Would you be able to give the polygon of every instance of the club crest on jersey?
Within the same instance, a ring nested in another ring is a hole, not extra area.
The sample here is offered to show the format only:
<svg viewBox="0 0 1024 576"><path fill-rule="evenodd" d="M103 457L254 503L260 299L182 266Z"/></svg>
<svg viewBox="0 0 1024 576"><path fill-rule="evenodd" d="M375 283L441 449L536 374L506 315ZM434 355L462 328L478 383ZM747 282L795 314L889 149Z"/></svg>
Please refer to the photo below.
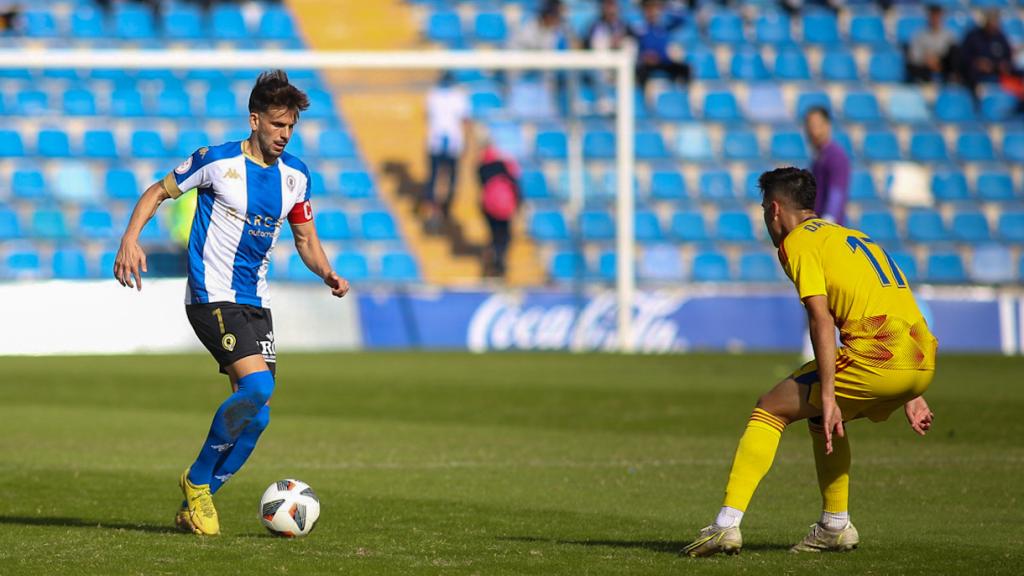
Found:
<svg viewBox="0 0 1024 576"><path fill-rule="evenodd" d="M287 185L290 192L294 192L295 187L296 183L294 176L289 175L287 178Z"/></svg>
<svg viewBox="0 0 1024 576"><path fill-rule="evenodd" d="M180 175L182 175L188 172L192 165L192 156L188 156L175 170L175 172Z"/></svg>
<svg viewBox="0 0 1024 576"><path fill-rule="evenodd" d="M236 338L233 334L227 332L222 338L221 344L224 349L230 352L233 351L237 343Z"/></svg>

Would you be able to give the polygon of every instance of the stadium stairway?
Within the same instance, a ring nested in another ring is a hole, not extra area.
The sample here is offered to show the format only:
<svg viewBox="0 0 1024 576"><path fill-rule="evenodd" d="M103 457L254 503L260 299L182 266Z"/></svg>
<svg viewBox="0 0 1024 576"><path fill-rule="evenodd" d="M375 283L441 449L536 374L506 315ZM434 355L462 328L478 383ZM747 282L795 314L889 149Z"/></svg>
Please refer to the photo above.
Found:
<svg viewBox="0 0 1024 576"><path fill-rule="evenodd" d="M341 95L340 105L369 163L378 172L381 196L398 219L402 232L420 263L423 276L428 283L452 286L478 282L482 272L476 255L455 254L449 239L425 234L415 207L414 195L400 193L403 186L408 187L410 174L417 182L425 181L427 172L425 153L420 143L425 142L424 87L431 83L436 74L405 71L367 73L340 71L325 75ZM419 23L402 0L289 0L288 4L300 22L309 46L322 50L394 50L422 48ZM454 215L469 242L482 246L486 239L486 228L476 206L477 191L472 166L463 163ZM532 243L523 231L510 250L510 281L516 284L540 284L545 276L532 249ZM392 171L395 166L405 166L406 170Z"/></svg>

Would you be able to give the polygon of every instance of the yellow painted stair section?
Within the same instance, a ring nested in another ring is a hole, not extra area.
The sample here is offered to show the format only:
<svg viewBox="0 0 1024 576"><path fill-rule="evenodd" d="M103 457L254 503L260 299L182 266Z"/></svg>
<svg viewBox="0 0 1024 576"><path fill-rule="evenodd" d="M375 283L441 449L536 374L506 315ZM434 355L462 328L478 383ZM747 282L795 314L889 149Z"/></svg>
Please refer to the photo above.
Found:
<svg viewBox="0 0 1024 576"><path fill-rule="evenodd" d="M433 72L397 71L338 71L323 75L340 96L340 107L366 159L375 172L381 198L396 217L402 234L421 265L423 277L428 283L449 286L477 284L481 277L481 265L475 256L453 256L450 242L446 237L425 235L411 196L399 194L400 178L383 169L387 166L404 165L412 179L422 183L427 177L426 134L424 103L425 88L438 76ZM287 0L308 45L317 50L401 50L424 49L415 9L402 0ZM469 161L460 163L458 194L452 212L470 243L484 245L488 237L485 222L479 213L475 167ZM509 282L516 285L535 285L543 282L544 274L532 244L521 231L514 238L509 257Z"/></svg>

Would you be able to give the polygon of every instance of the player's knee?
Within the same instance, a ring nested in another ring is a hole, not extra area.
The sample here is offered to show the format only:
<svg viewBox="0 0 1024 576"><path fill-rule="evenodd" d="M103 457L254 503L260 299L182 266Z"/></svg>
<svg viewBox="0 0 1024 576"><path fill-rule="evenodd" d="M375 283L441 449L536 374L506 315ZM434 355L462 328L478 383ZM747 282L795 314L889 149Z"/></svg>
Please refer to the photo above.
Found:
<svg viewBox="0 0 1024 576"><path fill-rule="evenodd" d="M790 416L784 408L780 405L777 397L770 392L760 396L756 404L756 408L767 412L780 420L787 425L792 422Z"/></svg>
<svg viewBox="0 0 1024 576"><path fill-rule="evenodd" d="M248 375L238 380L239 391L243 393L257 406L264 407L271 397L275 386L275 380L270 371L260 371Z"/></svg>

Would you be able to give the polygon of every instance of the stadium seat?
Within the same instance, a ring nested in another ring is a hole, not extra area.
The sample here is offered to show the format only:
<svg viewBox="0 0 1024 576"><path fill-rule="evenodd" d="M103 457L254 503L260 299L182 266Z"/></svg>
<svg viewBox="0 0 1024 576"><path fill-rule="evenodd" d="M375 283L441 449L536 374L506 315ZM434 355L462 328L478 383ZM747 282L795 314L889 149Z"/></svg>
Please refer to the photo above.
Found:
<svg viewBox="0 0 1024 576"><path fill-rule="evenodd" d="M39 253L34 248L28 247L22 247L14 250L8 253L5 259L5 264L3 272L5 277L22 280L39 278L42 276L40 260L41 260Z"/></svg>
<svg viewBox="0 0 1024 576"><path fill-rule="evenodd" d="M962 132L957 136L956 145L956 152L959 159L968 162L992 162L996 160L994 148L991 140L986 131L976 131Z"/></svg>
<svg viewBox="0 0 1024 576"><path fill-rule="evenodd" d="M105 175L104 186L107 197L113 200L118 200L135 201L140 196L142 191L138 185L135 175L131 170L115 169L108 170Z"/></svg>
<svg viewBox="0 0 1024 576"><path fill-rule="evenodd" d="M118 37L128 40L142 40L155 37L155 33L152 15L152 11L141 6L125 5L120 5L114 12L113 24L115 33Z"/></svg>
<svg viewBox="0 0 1024 576"><path fill-rule="evenodd" d="M720 74L718 70L715 56L713 52L706 48L699 46L687 51L686 58L687 62L691 67L693 78L697 80L716 80L720 79Z"/></svg>
<svg viewBox="0 0 1024 576"><path fill-rule="evenodd" d="M1007 247L997 244L990 244L974 248L970 263L970 277L972 281L984 284L999 284L1011 282L1014 278L1013 271L1013 261L1011 252Z"/></svg>
<svg viewBox="0 0 1024 576"><path fill-rule="evenodd" d="M983 201L998 202L1004 202L1016 199L1012 175L1004 170L991 170L989 171L984 171L978 174L975 186L978 198Z"/></svg>
<svg viewBox="0 0 1024 576"><path fill-rule="evenodd" d="M953 202L970 200L966 178L962 172L955 170L935 171L932 176L931 185L932 194L936 200L946 202Z"/></svg>
<svg viewBox="0 0 1024 576"><path fill-rule="evenodd" d="M717 251L706 250L698 253L694 256L691 278L697 282L728 282L731 278L728 259L725 254Z"/></svg>
<svg viewBox="0 0 1024 576"><path fill-rule="evenodd" d="M999 215L998 226L998 231L999 237L1006 241L1018 244L1024 243L1024 212L1016 211L1012 212L1004 212Z"/></svg>
<svg viewBox="0 0 1024 576"><path fill-rule="evenodd" d="M671 236L675 239L682 242L704 242L709 239L704 218L701 212L696 210L689 210L675 213L672 218L671 225Z"/></svg>
<svg viewBox="0 0 1024 576"><path fill-rule="evenodd" d="M36 150L38 155L47 158L68 158L70 155L70 146L68 134L62 130L56 129L45 129L38 133Z"/></svg>
<svg viewBox="0 0 1024 576"><path fill-rule="evenodd" d="M49 98L46 92L40 90L30 89L19 91L16 98L19 114L27 116L36 116L45 115L50 112L49 102Z"/></svg>
<svg viewBox="0 0 1024 576"><path fill-rule="evenodd" d="M710 137L707 127L700 124L690 124L679 127L677 131L676 150L679 157L683 160L695 162L705 162L713 160L713 154Z"/></svg>
<svg viewBox="0 0 1024 576"><path fill-rule="evenodd" d="M490 43L500 44L506 41L508 34L506 22L504 15L500 12L481 12L476 15L474 22L474 35L478 41Z"/></svg>
<svg viewBox="0 0 1024 576"><path fill-rule="evenodd" d="M376 190L372 179L369 173L363 170L354 170L350 171L346 170L341 172L339 176L339 190L344 197L351 199L366 199L376 197Z"/></svg>
<svg viewBox="0 0 1024 576"><path fill-rule="evenodd" d="M98 39L104 37L106 34L104 22L104 16L102 12L92 7L81 7L71 11L71 35L76 38L83 39Z"/></svg>
<svg viewBox="0 0 1024 576"><path fill-rule="evenodd" d="M356 151L354 142L349 134L340 130L334 129L330 129L321 131L318 140L318 149L321 157L331 159L349 159L356 158Z"/></svg>
<svg viewBox="0 0 1024 576"><path fill-rule="evenodd" d="M990 90L982 97L980 105L980 112L983 120L989 122L1002 122L1010 119L1015 113L1018 102L1016 97L999 89Z"/></svg>
<svg viewBox="0 0 1024 576"><path fill-rule="evenodd" d="M705 120L724 122L740 121L742 118L738 104L732 92L722 91L711 91L706 94L704 102L703 115Z"/></svg>
<svg viewBox="0 0 1024 576"><path fill-rule="evenodd" d="M293 19L290 13L285 8L277 6L267 6L260 18L258 30L259 37L266 39L277 41L285 41L295 39L297 36Z"/></svg>
<svg viewBox="0 0 1024 576"><path fill-rule="evenodd" d="M991 236L987 218L983 213L977 210L968 210L955 213L953 217L951 229L953 237L957 240L962 242L975 243L987 242L991 240Z"/></svg>
<svg viewBox="0 0 1024 576"><path fill-rule="evenodd" d="M299 254L293 253L288 257L286 270L284 279L291 282L319 282L320 278L311 271L307 267Z"/></svg>
<svg viewBox="0 0 1024 576"><path fill-rule="evenodd" d="M806 12L801 18L803 26L803 38L805 43L819 45L831 45L838 44L840 41L836 16L830 12L820 11Z"/></svg>
<svg viewBox="0 0 1024 576"><path fill-rule="evenodd" d="M658 117L669 120L691 120L693 116L691 111L688 91L670 90L661 93L657 96L655 106L655 113Z"/></svg>
<svg viewBox="0 0 1024 576"><path fill-rule="evenodd" d="M47 198L47 190L43 174L40 170L30 169L18 169L13 172L11 179L11 186L13 197L20 200L37 201Z"/></svg>
<svg viewBox="0 0 1024 576"><path fill-rule="evenodd" d="M88 274L85 255L81 249L71 247L56 249L52 256L52 277L59 279L73 279L75 280L87 278Z"/></svg>
<svg viewBox="0 0 1024 576"><path fill-rule="evenodd" d="M52 38L58 36L59 32L56 21L52 12L44 9L42 10L27 10L22 15L25 35L34 38Z"/></svg>
<svg viewBox="0 0 1024 576"><path fill-rule="evenodd" d="M542 160L564 160L568 157L567 148L567 137L565 132L560 130L545 130L537 133L535 137L535 152L538 158Z"/></svg>
<svg viewBox="0 0 1024 576"><path fill-rule="evenodd" d="M94 240L102 240L114 238L115 234L112 215L108 210L100 208L86 208L80 213L77 228L78 234L87 239Z"/></svg>
<svg viewBox="0 0 1024 576"><path fill-rule="evenodd" d="M928 209L919 209L911 212L907 217L906 224L907 236L912 241L926 243L932 243L945 241L949 239L949 235L945 228L941 215L937 211Z"/></svg>
<svg viewBox="0 0 1024 576"><path fill-rule="evenodd" d="M344 212L333 209L325 209L317 212L314 216L315 224L318 234L321 239L329 241L342 240L350 240L352 236L347 216Z"/></svg>
<svg viewBox="0 0 1024 576"><path fill-rule="evenodd" d="M887 114L893 122L917 124L930 122L931 118L925 101L919 90L913 88L895 87L890 90L887 106Z"/></svg>
<svg viewBox="0 0 1024 576"><path fill-rule="evenodd" d="M530 234L533 238L540 242L561 242L569 240L568 228L563 215L560 211L538 211L532 215L529 226Z"/></svg>
<svg viewBox="0 0 1024 576"><path fill-rule="evenodd" d="M849 200L856 202L868 202L875 201L879 199L877 188L874 179L869 171L864 169L853 169L851 176L851 181L849 191Z"/></svg>
<svg viewBox="0 0 1024 576"><path fill-rule="evenodd" d="M599 131L589 131L584 134L583 143L583 154L585 158L592 159L610 159L615 157L616 141L614 133L610 131L601 130Z"/></svg>
<svg viewBox="0 0 1024 576"><path fill-rule="evenodd" d="M935 102L935 118L941 121L959 123L976 121L975 107L971 97L965 89L958 89L944 88L939 93Z"/></svg>
<svg viewBox="0 0 1024 576"><path fill-rule="evenodd" d="M19 217L16 211L6 206L0 205L0 240L14 240L22 237L22 234Z"/></svg>
<svg viewBox="0 0 1024 576"><path fill-rule="evenodd" d="M756 134L751 130L743 129L727 131L723 139L723 157L727 160L752 161L762 158Z"/></svg>
<svg viewBox="0 0 1024 576"><path fill-rule="evenodd" d="M743 26L743 22L739 15L732 11L724 10L715 13L711 17L708 26L708 35L712 42L735 45L741 45L745 43Z"/></svg>
<svg viewBox="0 0 1024 576"><path fill-rule="evenodd" d="M742 253L739 262L739 280L745 282L775 282L782 279L779 261L776 255L761 252Z"/></svg>
<svg viewBox="0 0 1024 576"><path fill-rule="evenodd" d="M846 120L864 123L874 123L882 120L881 114L878 102L874 94L870 92L848 92L844 100L843 107L843 114Z"/></svg>
<svg viewBox="0 0 1024 576"><path fill-rule="evenodd" d="M117 88L111 93L110 108L110 116L135 118L144 116L145 114L141 93L134 88Z"/></svg>
<svg viewBox="0 0 1024 576"><path fill-rule="evenodd" d="M716 238L721 241L728 242L752 242L756 240L753 230L752 223L748 214L743 211L724 211L718 214L716 226Z"/></svg>
<svg viewBox="0 0 1024 576"><path fill-rule="evenodd" d="M533 201L548 200L552 198L544 174L538 170L523 170L520 179L520 186L523 199L527 201Z"/></svg>
<svg viewBox="0 0 1024 576"><path fill-rule="evenodd" d="M380 276L382 280L393 282L414 282L420 280L420 274L418 266L414 258L406 252L402 251L386 252L381 258L381 269Z"/></svg>
<svg viewBox="0 0 1024 576"><path fill-rule="evenodd" d="M458 12L444 10L431 13L427 23L427 37L430 41L442 43L451 45L462 41L462 25Z"/></svg>
<svg viewBox="0 0 1024 576"><path fill-rule="evenodd" d="M757 123L781 123L790 121L790 115L785 103L783 94L779 85L772 83L760 83L749 86L746 109L748 118Z"/></svg>
<svg viewBox="0 0 1024 576"><path fill-rule="evenodd" d="M219 119L225 119L238 118L243 114L238 106L235 95L231 90L223 88L213 88L206 93L205 102L205 114L208 118Z"/></svg>
<svg viewBox="0 0 1024 576"><path fill-rule="evenodd" d="M643 130L635 133L635 138L634 151L637 158L643 160L653 160L666 158L668 155L661 133L653 130Z"/></svg>
<svg viewBox="0 0 1024 576"><path fill-rule="evenodd" d="M1004 158L1009 161L1020 163L1024 162L1024 132L1008 132L1003 135L1002 152Z"/></svg>
<svg viewBox="0 0 1024 576"><path fill-rule="evenodd" d="M948 156L944 139L939 131L931 130L920 130L912 134L910 142L910 159L921 162L944 162L948 160Z"/></svg>
<svg viewBox="0 0 1024 576"><path fill-rule="evenodd" d="M826 52L822 58L821 67L821 74L824 79L828 81L839 82L856 82L859 77L857 65L852 53L848 51L840 49L833 49Z"/></svg>
<svg viewBox="0 0 1024 576"><path fill-rule="evenodd" d="M344 278L349 281L360 281L367 280L370 276L368 261L365 255L359 252L346 252L337 255L334 260L334 266L339 276Z"/></svg>
<svg viewBox="0 0 1024 576"><path fill-rule="evenodd" d="M210 18L211 24L210 28L215 38L219 40L230 40L228 41L247 39L249 35L245 22L244 16L238 6L227 4L217 4L212 10Z"/></svg>
<svg viewBox="0 0 1024 576"><path fill-rule="evenodd" d="M648 210L639 210L635 213L634 224L635 239L641 243L650 243L661 242L665 240L665 236L662 230L658 216L655 212Z"/></svg>
<svg viewBox="0 0 1024 576"><path fill-rule="evenodd" d="M526 119L546 119L558 116L554 105L554 97L548 86L540 82L528 81L517 81L512 83L508 96L508 106L514 116Z"/></svg>
<svg viewBox="0 0 1024 576"><path fill-rule="evenodd" d="M63 97L63 113L68 116L94 116L96 113L96 105L94 96L91 91L81 88L73 88L64 92Z"/></svg>
<svg viewBox="0 0 1024 576"><path fill-rule="evenodd" d="M131 144L131 152L134 157L139 158L165 158L168 154L163 142L160 133L154 130L139 130L132 133Z"/></svg>
<svg viewBox="0 0 1024 576"><path fill-rule="evenodd" d="M504 108L503 98L498 92L490 90L474 91L470 96L470 103L471 113L474 118L485 118L495 112L500 111Z"/></svg>
<svg viewBox="0 0 1024 576"><path fill-rule="evenodd" d="M59 209L45 208L41 208L36 210L32 215L32 232L34 237L50 240L56 240L65 239L69 236L63 211Z"/></svg>
<svg viewBox="0 0 1024 576"><path fill-rule="evenodd" d="M774 75L778 80L797 81L806 81L811 79L810 68L806 57L802 49L798 47L780 47L776 54L774 70Z"/></svg>
<svg viewBox="0 0 1024 576"><path fill-rule="evenodd" d="M208 33L203 25L202 15L197 8L185 5L172 5L163 10L162 27L165 37L176 40L197 40L207 37Z"/></svg>
<svg viewBox="0 0 1024 576"><path fill-rule="evenodd" d="M651 173L650 189L650 197L655 200L672 201L679 201L687 197L686 182L680 173L674 170L656 170Z"/></svg>
<svg viewBox="0 0 1024 576"><path fill-rule="evenodd" d="M898 44L903 45L909 44L916 34L927 26L927 21L920 13L903 15L896 20L896 40Z"/></svg>
<svg viewBox="0 0 1024 576"><path fill-rule="evenodd" d="M755 22L754 29L756 41L760 44L787 45L792 43L790 19L788 15L783 12L776 10L762 10L759 14ZM778 74L777 68L775 73Z"/></svg>
<svg viewBox="0 0 1024 576"><path fill-rule="evenodd" d="M915 282L919 279L917 261L915 257L912 253L898 250L889 253L893 261L896 265L904 278L910 282Z"/></svg>
<svg viewBox="0 0 1024 576"><path fill-rule="evenodd" d="M731 201L736 199L731 173L725 170L713 169L702 172L699 179L700 198L713 201Z"/></svg>
<svg viewBox="0 0 1024 576"><path fill-rule="evenodd" d="M665 282L681 281L685 279L686 273L683 267L683 261L677 248L669 245L652 245L643 250L637 263L637 275L646 281Z"/></svg>
<svg viewBox="0 0 1024 576"><path fill-rule="evenodd" d="M886 245L898 242L898 237L895 220L892 214L886 211L870 211L862 213L859 224L859 229L875 241Z"/></svg>
<svg viewBox="0 0 1024 576"><path fill-rule="evenodd" d="M898 161L902 159L899 145L896 134L886 129L868 131L865 133L862 145L862 154L864 158L870 161Z"/></svg>
<svg viewBox="0 0 1024 576"><path fill-rule="evenodd" d="M20 134L16 131L12 130L0 129L0 158L5 158L20 157L24 156L24 148Z"/></svg>
<svg viewBox="0 0 1024 576"><path fill-rule="evenodd" d="M366 212L361 215L361 225L360 227L363 238L368 241L392 241L400 239L399 237L396 224L390 212L375 210Z"/></svg>
<svg viewBox="0 0 1024 576"><path fill-rule="evenodd" d="M830 97L827 93L820 91L801 92L797 98L796 113L796 117L801 120L804 118L808 110L812 108L819 107L831 112L832 108Z"/></svg>
<svg viewBox="0 0 1024 576"><path fill-rule="evenodd" d="M734 79L746 81L762 81L768 78L769 74L760 52L755 47L741 47L733 54L729 71Z"/></svg>
<svg viewBox="0 0 1024 576"><path fill-rule="evenodd" d="M933 252L928 256L927 265L927 280L930 282L950 284L961 284L966 283L967 279L961 256L955 252L943 252Z"/></svg>
<svg viewBox="0 0 1024 576"><path fill-rule="evenodd" d="M772 157L782 161L799 162L803 163L807 162L810 158L805 140L803 134L797 131L780 131L772 134L770 146L770 153Z"/></svg>
<svg viewBox="0 0 1024 576"><path fill-rule="evenodd" d="M615 226L614 221L610 213L604 211L586 210L579 215L579 226L581 237L586 241L606 241L614 239L615 235Z"/></svg>
<svg viewBox="0 0 1024 576"><path fill-rule="evenodd" d="M879 15L872 13L864 13L862 14L855 14L851 17L849 27L849 38L852 43L859 44L863 44L875 46L887 44L886 32L884 23L882 19Z"/></svg>
<svg viewBox="0 0 1024 576"><path fill-rule="evenodd" d="M549 273L552 279L557 282L567 282L581 279L586 275L587 269L586 262L582 254L575 252L557 252L553 256L550 262Z"/></svg>
<svg viewBox="0 0 1024 576"><path fill-rule="evenodd" d="M188 118L192 116L191 100L189 95L185 90L179 89L169 89L161 91L157 96L156 105L156 115L169 118Z"/></svg>
<svg viewBox="0 0 1024 576"><path fill-rule="evenodd" d="M894 50L887 49L878 51L871 55L868 68L868 76L873 82L884 83L898 83L904 81L905 71L905 67L903 58L901 54Z"/></svg>

